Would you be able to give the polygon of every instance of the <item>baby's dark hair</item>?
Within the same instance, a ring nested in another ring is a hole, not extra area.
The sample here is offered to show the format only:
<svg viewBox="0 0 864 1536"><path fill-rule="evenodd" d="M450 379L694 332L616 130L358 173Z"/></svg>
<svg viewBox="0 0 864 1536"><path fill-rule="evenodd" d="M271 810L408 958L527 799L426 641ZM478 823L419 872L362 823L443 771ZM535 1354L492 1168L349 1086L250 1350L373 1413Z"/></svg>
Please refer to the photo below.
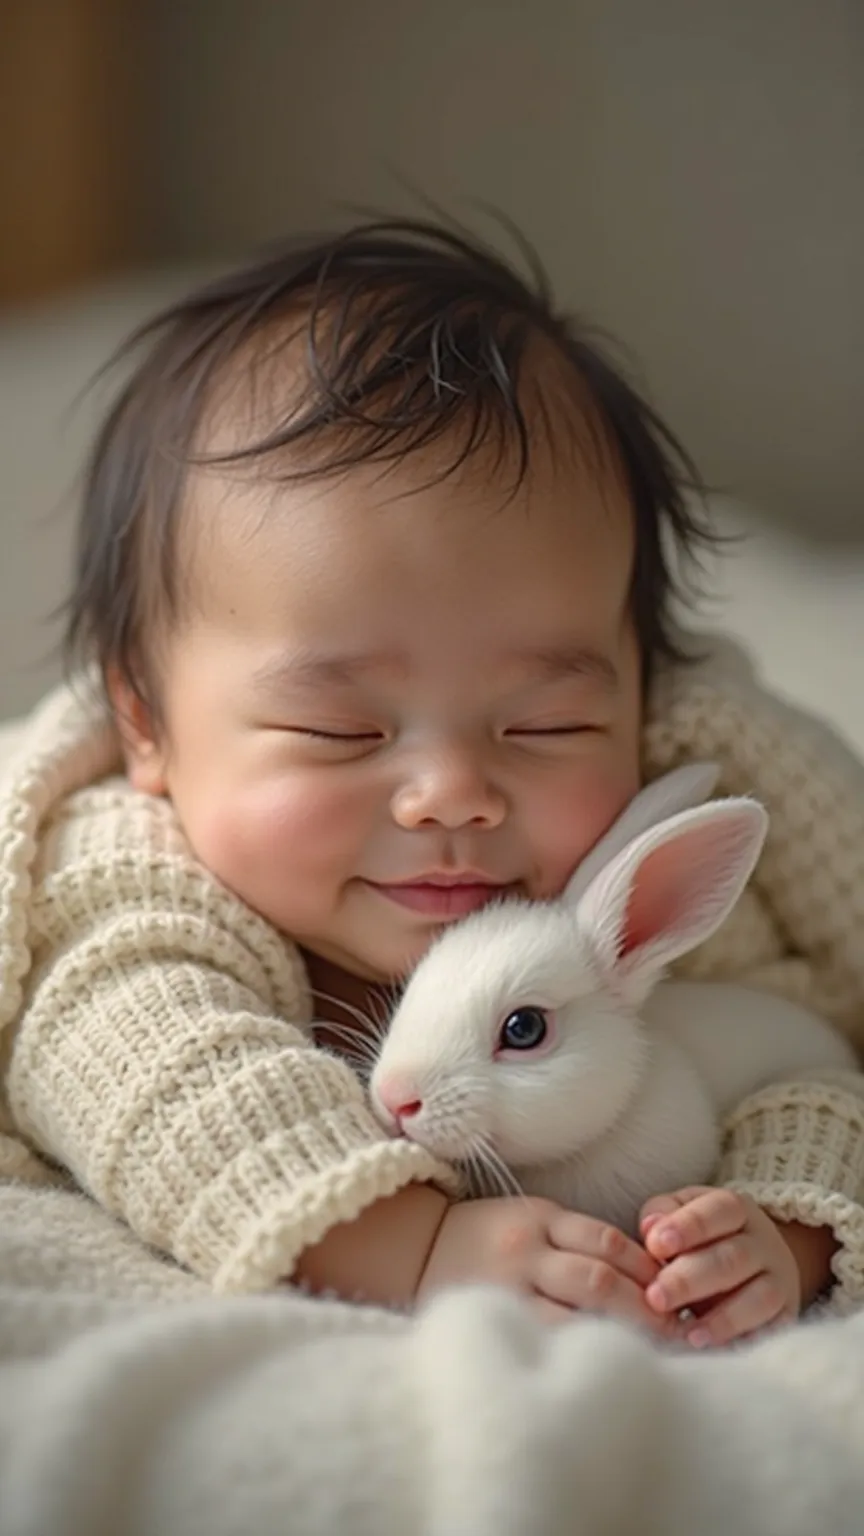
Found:
<svg viewBox="0 0 864 1536"><path fill-rule="evenodd" d="M444 475L489 444L514 458L516 484L528 473L533 446L524 388L528 347L541 342L561 361L583 400L573 411L587 417L595 438L610 446L626 478L634 518L636 547L631 600L646 684L658 659L678 657L671 608L687 569L710 539L698 473L676 438L588 327L556 311L543 270L527 247L528 278L474 238L422 220L364 222L339 235L293 240L257 262L211 282L157 315L132 335L114 361L138 360L96 438L86 473L65 639L68 662L96 661L104 679L114 673L157 708L149 656L154 618L177 615L177 532L187 472L201 462L240 466L270 460L284 479L342 473L361 463L399 459L437 443L452 447ZM230 368L254 369L266 336L268 379L281 341L295 345L282 399L271 400L268 430L215 456L197 451L202 420Z"/></svg>

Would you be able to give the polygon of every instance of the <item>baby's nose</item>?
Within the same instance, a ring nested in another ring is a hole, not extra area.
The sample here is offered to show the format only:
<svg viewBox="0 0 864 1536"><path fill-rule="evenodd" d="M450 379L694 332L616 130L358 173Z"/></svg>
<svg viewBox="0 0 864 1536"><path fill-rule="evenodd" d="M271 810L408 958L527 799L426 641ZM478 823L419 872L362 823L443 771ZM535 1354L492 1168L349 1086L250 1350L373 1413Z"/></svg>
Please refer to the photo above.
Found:
<svg viewBox="0 0 864 1536"><path fill-rule="evenodd" d="M400 1129L404 1129L405 1124L417 1115L422 1108L422 1100L413 1087L397 1080L388 1080L378 1085L378 1096L387 1113L396 1121Z"/></svg>

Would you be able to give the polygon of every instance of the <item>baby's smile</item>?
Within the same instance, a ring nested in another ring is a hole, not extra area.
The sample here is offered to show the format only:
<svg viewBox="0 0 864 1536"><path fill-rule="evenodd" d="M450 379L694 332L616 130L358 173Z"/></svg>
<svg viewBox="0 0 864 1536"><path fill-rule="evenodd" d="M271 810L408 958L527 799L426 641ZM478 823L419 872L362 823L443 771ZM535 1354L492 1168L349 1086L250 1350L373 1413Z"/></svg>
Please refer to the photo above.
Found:
<svg viewBox="0 0 864 1536"><path fill-rule="evenodd" d="M402 907L443 922L456 920L492 903L520 893L521 887L519 882L502 883L477 872L467 871L460 874L435 872L402 882L367 882L372 889Z"/></svg>

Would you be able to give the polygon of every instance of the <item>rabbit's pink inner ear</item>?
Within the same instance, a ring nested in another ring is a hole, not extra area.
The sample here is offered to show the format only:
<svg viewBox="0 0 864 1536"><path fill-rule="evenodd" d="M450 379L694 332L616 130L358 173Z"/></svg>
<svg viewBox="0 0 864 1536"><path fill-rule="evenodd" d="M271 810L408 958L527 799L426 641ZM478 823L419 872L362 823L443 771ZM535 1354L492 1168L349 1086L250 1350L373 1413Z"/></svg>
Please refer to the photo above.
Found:
<svg viewBox="0 0 864 1536"><path fill-rule="evenodd" d="M683 950L690 941L697 943L719 925L730 906L730 880L735 884L735 871L740 868L742 851L740 840L731 835L729 823L699 825L682 832L646 855L633 875L619 938L619 959L624 959L659 944Z"/></svg>
<svg viewBox="0 0 864 1536"><path fill-rule="evenodd" d="M619 937L619 958L623 959L650 946L660 937L676 926L681 907L680 894L681 879L687 880L683 862L687 856L678 845L659 848L647 856L635 876L631 886Z"/></svg>

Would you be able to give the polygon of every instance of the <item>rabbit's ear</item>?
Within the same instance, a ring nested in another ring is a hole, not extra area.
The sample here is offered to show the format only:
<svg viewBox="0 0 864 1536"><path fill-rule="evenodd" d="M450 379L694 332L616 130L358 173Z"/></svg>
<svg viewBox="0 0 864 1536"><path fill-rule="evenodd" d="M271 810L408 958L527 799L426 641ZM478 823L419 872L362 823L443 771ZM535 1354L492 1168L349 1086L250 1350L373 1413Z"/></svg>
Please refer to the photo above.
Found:
<svg viewBox="0 0 864 1536"><path fill-rule="evenodd" d="M642 1000L667 965L708 938L719 926L739 898L759 858L768 826L767 812L756 802L742 797L715 802L683 812L642 834L598 874L576 909L580 928L588 934L599 961L634 1003Z"/></svg>
<svg viewBox="0 0 864 1536"><path fill-rule="evenodd" d="M602 869L608 866L615 856L630 846L637 836L681 811L704 803L715 792L720 770L713 762L686 764L645 786L628 805L616 821L581 862L564 891L562 898L570 904L578 902Z"/></svg>

